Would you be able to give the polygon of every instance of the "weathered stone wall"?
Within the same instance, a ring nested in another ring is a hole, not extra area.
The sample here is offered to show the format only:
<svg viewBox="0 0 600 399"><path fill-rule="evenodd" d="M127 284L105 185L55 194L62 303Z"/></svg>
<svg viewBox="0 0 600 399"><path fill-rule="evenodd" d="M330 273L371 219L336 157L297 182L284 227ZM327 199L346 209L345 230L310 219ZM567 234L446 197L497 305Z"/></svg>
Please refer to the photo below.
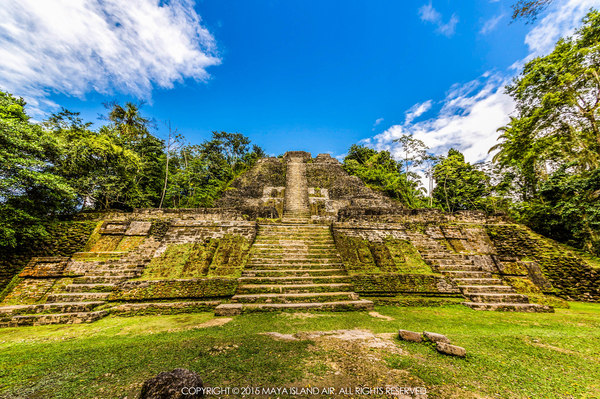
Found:
<svg viewBox="0 0 600 399"><path fill-rule="evenodd" d="M216 202L216 206L227 208L234 208L238 210L249 219L254 220L257 218L274 218L281 217L283 210L283 201L286 182L286 165L281 158L264 158L258 161L256 165L243 175L235 179L224 193L221 199Z"/></svg>
<svg viewBox="0 0 600 399"><path fill-rule="evenodd" d="M542 291L554 294L564 299L583 301L592 301L596 302L600 300L600 270L592 267L583 259L576 254L560 248L558 244L549 239L539 236L524 226L513 224L505 225L489 225L485 226L499 256L511 269L510 273L516 277L527 275Z"/></svg>
<svg viewBox="0 0 600 399"><path fill-rule="evenodd" d="M309 189L309 198L311 213L314 220L337 221L339 211L349 207L402 207L399 203L394 202L383 194L369 188L356 176L351 176L343 170L340 163L328 154L320 154L315 158L307 161L306 170L307 181Z"/></svg>
<svg viewBox="0 0 600 399"><path fill-rule="evenodd" d="M233 296L237 287L237 279L230 279L220 278L218 279L181 279L171 280L129 281L118 285L116 289L112 291L109 300L114 301L148 301L160 299L178 299L217 298Z"/></svg>
<svg viewBox="0 0 600 399"><path fill-rule="evenodd" d="M27 242L14 249L10 248L0 248L0 292L8 285L12 278L24 268L33 257L67 257L76 252L83 250L98 222L90 222L60 222L48 224L45 226L48 233L47 237Z"/></svg>
<svg viewBox="0 0 600 399"><path fill-rule="evenodd" d="M397 224L345 223L334 223L332 227L336 246L341 255L348 273L353 276L355 291L366 296L372 295L379 296L394 296L398 294L415 294L441 296L460 296L458 289L437 273L424 261L416 248L410 241L411 236L406 226Z"/></svg>
<svg viewBox="0 0 600 399"><path fill-rule="evenodd" d="M72 216L72 220L83 220L106 221L140 221L171 220L177 219L186 220L210 220L214 221L245 220L242 211L238 209L226 208L185 208L169 209L147 208L136 208L131 212L115 211L111 210L107 211L93 211L83 212L76 215Z"/></svg>

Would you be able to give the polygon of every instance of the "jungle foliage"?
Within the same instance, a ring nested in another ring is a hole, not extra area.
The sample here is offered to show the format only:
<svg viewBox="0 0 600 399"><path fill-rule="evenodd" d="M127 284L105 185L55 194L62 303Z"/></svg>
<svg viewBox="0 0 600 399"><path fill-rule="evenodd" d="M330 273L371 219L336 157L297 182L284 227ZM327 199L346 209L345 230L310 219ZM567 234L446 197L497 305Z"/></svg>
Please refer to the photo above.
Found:
<svg viewBox="0 0 600 399"><path fill-rule="evenodd" d="M108 123L96 130L91 129L91 123L83 121L78 114L64 109L40 123L33 123L25 111L25 101L10 94L0 91L0 246L12 247L31 238L46 235L43 222L87 209L97 210L112 209L129 210L142 207L209 207L234 178L245 171L264 155L264 151L255 145L251 148L249 139L240 133L213 132L212 138L198 145L188 144L183 136L170 134L167 139L158 138L155 121L143 116L140 110L143 104L127 103L123 106L116 102L105 104L108 114L102 117Z"/></svg>
<svg viewBox="0 0 600 399"><path fill-rule="evenodd" d="M517 221L527 225L539 233L596 255L600 253L600 89L600 13L592 9L582 21L582 25L572 37L561 38L551 53L529 61L518 76L505 89L515 102L516 112L507 125L500 128L499 143L489 150L494 154L492 162L469 164L458 150L450 149L446 156L435 157L427 152L427 147L410 135L404 135L395 141L400 145L394 148L394 156L389 152L353 145L343 163L346 171L359 177L373 188L382 190L408 207L435 207L452 212L459 210L482 210L490 213L507 212ZM516 3L525 17L536 16L526 10L541 12L549 2L538 1ZM435 181L435 189L430 186L428 199L420 183L428 179Z"/></svg>

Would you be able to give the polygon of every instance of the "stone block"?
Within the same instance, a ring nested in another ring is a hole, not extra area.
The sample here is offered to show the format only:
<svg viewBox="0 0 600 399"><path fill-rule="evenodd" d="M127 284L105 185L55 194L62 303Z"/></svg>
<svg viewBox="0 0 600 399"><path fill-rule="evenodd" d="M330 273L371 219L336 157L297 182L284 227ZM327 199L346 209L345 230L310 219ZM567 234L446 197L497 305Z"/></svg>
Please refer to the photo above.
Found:
<svg viewBox="0 0 600 399"><path fill-rule="evenodd" d="M68 261L69 257L33 257L24 270L18 276L24 278L26 277L31 278L55 278L62 277Z"/></svg>
<svg viewBox="0 0 600 399"><path fill-rule="evenodd" d="M133 221L129 224L129 228L125 231L125 235L128 236L146 236L150 230L152 224L151 222Z"/></svg>
<svg viewBox="0 0 600 399"><path fill-rule="evenodd" d="M129 222L117 222L112 221L108 222L104 222L100 230L100 234L107 235L123 235L127 230L129 226Z"/></svg>
<svg viewBox="0 0 600 399"><path fill-rule="evenodd" d="M139 397L141 399L160 399L164 398L177 399L187 398L189 394L198 397L204 397L204 392L198 388L203 388L203 381L197 373L186 369L179 368L169 372L161 372L156 376L144 382Z"/></svg>
<svg viewBox="0 0 600 399"><path fill-rule="evenodd" d="M463 359L466 355L466 351L465 348L464 348L446 343L442 342L437 342L436 344L436 348L438 352L448 355L452 356L463 357Z"/></svg>
<svg viewBox="0 0 600 399"><path fill-rule="evenodd" d="M404 330L399 330L399 338L406 341L415 342L422 342L422 336L420 333Z"/></svg>
<svg viewBox="0 0 600 399"><path fill-rule="evenodd" d="M450 340L445 336L444 335L430 332L424 332L423 335L426 341L427 340L433 342L440 343L438 342L450 344Z"/></svg>

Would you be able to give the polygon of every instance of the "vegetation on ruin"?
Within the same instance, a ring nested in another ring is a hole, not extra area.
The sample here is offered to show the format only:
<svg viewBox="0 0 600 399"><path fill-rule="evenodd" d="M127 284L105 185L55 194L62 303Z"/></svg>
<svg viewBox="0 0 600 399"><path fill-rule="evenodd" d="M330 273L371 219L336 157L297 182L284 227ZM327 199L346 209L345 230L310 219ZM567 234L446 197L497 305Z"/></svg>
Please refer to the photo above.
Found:
<svg viewBox="0 0 600 399"><path fill-rule="evenodd" d="M451 148L446 156L434 157L422 143L407 134L398 139L399 146L395 154L403 154L397 162L388 151L378 151L358 145L351 146L343 165L347 172L360 178L371 187L383 191L409 208L432 207L451 212L459 210L482 210L489 213L506 212L517 221L548 237L595 255L600 255L600 123L600 12L593 10L582 20L582 26L570 37L560 39L550 54L538 57L528 62L506 90L516 103L516 115L512 117L509 124L500 128L499 143L489 150L494 154L493 162L470 164L459 151ZM519 1L514 7L518 17L530 19L542 11L549 1ZM428 199L416 173L417 169L435 181L435 188L428 190L432 194Z"/></svg>
<svg viewBox="0 0 600 399"><path fill-rule="evenodd" d="M25 101L0 90L0 157L2 164L0 171L0 247L14 247L19 243L48 235L43 222L68 214L90 209L113 209L130 210L137 207L210 207L232 180L249 168L265 153L256 145L250 147L250 139L238 133L213 132L212 138L198 145L188 144L182 136L171 134L164 140L157 136L156 123L141 115L142 104L127 103L123 106L115 102L106 105L108 113L104 118L107 124L96 130L91 130L91 123L83 121L77 112L63 110L41 123L33 123L25 112Z"/></svg>
<svg viewBox="0 0 600 399"><path fill-rule="evenodd" d="M136 397L143 381L160 372L182 367L197 371L209 386L303 387L308 385L342 387L395 385L427 388L429 398L468 398L487 397L510 398L534 397L547 398L569 397L590 398L600 395L599 347L597 329L600 322L600 306L595 304L571 303L571 309L558 309L556 314L476 312L461 306L426 308L377 307L375 311L394 320L373 317L365 312L331 313L266 313L237 316L224 325L210 313L164 316L142 316L126 318L107 318L88 325L61 325L4 329L0 331L0 398L42 397L51 398L96 397L101 398ZM389 339L402 353L366 347L355 341L315 340L284 341L260 334L266 332L293 334L304 331L328 331L342 329L362 329L377 333L396 334L399 328L415 331L430 331L446 334L455 344L467 348L467 358L461 359L441 355L427 345Z"/></svg>

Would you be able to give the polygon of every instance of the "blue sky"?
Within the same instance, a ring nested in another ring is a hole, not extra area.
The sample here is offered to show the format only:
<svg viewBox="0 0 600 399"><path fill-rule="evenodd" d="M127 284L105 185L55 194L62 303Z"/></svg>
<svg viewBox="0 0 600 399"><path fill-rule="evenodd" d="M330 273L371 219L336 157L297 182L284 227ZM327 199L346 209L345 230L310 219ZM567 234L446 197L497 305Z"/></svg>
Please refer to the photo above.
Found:
<svg viewBox="0 0 600 399"><path fill-rule="evenodd" d="M514 105L502 89L525 59L548 52L560 35L569 34L589 8L600 5L600 0L557 0L533 26L520 22L509 25L512 0L366 1L242 1L134 0L128 1L8 0L0 13L0 88L24 97L31 105L29 110L38 120L62 107L81 112L84 118L99 124L98 114L105 112L101 104L111 100L128 101L147 100L144 113L161 121L169 119L192 144L208 139L212 130L243 133L274 155L293 149L342 156L351 144L361 142L379 149L397 150L391 140L406 132L425 141L435 153L444 153L451 146L462 149L471 162L485 159L497 136L496 129L506 123Z"/></svg>

